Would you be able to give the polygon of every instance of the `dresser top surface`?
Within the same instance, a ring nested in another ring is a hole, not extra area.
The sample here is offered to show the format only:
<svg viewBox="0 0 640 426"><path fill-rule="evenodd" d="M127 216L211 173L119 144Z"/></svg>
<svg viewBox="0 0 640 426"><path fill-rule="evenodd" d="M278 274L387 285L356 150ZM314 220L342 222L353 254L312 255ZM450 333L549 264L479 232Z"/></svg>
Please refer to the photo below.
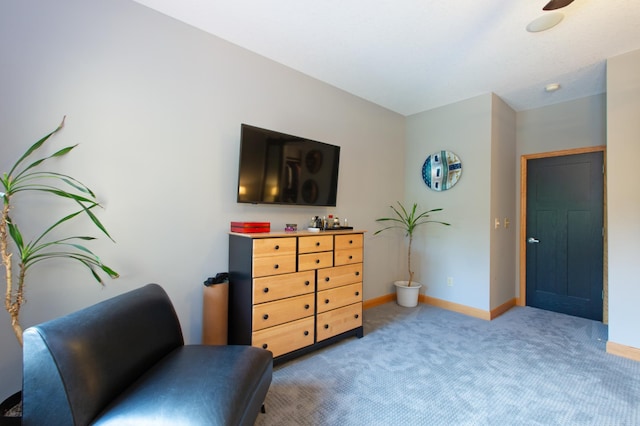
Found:
<svg viewBox="0 0 640 426"><path fill-rule="evenodd" d="M266 232L264 233L245 233L229 232L229 235L255 239L258 238L290 237L308 236L327 235L359 234L364 234L366 230L357 230L353 229L351 230L342 230L310 231L306 230L292 231Z"/></svg>

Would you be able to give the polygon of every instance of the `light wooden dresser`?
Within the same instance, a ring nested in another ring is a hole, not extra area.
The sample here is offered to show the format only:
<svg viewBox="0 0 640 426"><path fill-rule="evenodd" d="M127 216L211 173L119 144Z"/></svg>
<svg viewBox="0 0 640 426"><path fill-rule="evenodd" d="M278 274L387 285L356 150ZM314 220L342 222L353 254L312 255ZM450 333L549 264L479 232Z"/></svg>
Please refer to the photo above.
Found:
<svg viewBox="0 0 640 426"><path fill-rule="evenodd" d="M349 336L363 337L362 316L364 231L344 230L314 233L306 231L273 233L229 233L229 309L228 338L229 344L243 344L264 348L272 351L276 363L296 357Z"/></svg>

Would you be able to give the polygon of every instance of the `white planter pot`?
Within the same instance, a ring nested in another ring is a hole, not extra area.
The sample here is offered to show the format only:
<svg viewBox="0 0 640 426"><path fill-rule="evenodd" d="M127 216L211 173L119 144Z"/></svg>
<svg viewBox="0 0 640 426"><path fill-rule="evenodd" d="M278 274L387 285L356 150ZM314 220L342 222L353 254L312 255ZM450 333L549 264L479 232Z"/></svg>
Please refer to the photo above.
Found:
<svg viewBox="0 0 640 426"><path fill-rule="evenodd" d="M396 290L397 304L404 307L413 307L417 306L418 302L419 291L422 285L414 281L413 280L410 287L407 285L409 281L395 281L394 283Z"/></svg>

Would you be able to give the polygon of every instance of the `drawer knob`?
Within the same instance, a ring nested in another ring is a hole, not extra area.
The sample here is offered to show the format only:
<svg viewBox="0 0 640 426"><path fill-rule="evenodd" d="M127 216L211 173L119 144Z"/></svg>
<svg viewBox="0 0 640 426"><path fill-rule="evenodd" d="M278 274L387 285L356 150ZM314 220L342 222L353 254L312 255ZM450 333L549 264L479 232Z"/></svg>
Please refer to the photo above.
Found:
<svg viewBox="0 0 640 426"><path fill-rule="evenodd" d="M269 316L268 314L264 314L263 317L264 320L266 320L270 317Z"/></svg>
<svg viewBox="0 0 640 426"><path fill-rule="evenodd" d="M279 250L280 246L279 245L275 245L274 249L277 250Z"/></svg>
<svg viewBox="0 0 640 426"><path fill-rule="evenodd" d="M359 314L355 314L355 319L358 319L359 318Z"/></svg>
<svg viewBox="0 0 640 426"><path fill-rule="evenodd" d="M307 309L311 308L310 307L310 305L309 304L305 304L304 308Z"/></svg>
<svg viewBox="0 0 640 426"><path fill-rule="evenodd" d="M358 272L357 270L355 273L356 276L359 276L360 274L359 270Z"/></svg>
<svg viewBox="0 0 640 426"><path fill-rule="evenodd" d="M305 286L309 286L310 285L310 281L306 280L308 281L305 281Z"/></svg>
<svg viewBox="0 0 640 426"><path fill-rule="evenodd" d="M317 242L315 243L316 247L320 246L320 242Z"/></svg>
<svg viewBox="0 0 640 426"><path fill-rule="evenodd" d="M349 259L352 260L353 258L352 254L351 256L350 254Z"/></svg>
<svg viewBox="0 0 640 426"><path fill-rule="evenodd" d="M279 264L275 264L274 267L274 269L278 269L279 268Z"/></svg>
<svg viewBox="0 0 640 426"><path fill-rule="evenodd" d="M349 240L349 244L353 244L353 240Z"/></svg>
<svg viewBox="0 0 640 426"><path fill-rule="evenodd" d="M328 323L327 325L326 323L324 326L324 329L328 329L329 327Z"/></svg>
<svg viewBox="0 0 640 426"><path fill-rule="evenodd" d="M320 259L316 259L315 263L318 264L320 263Z"/></svg>
<svg viewBox="0 0 640 426"><path fill-rule="evenodd" d="M359 291L356 291L355 294L357 296L359 296L360 292L359 294Z"/></svg>
<svg viewBox="0 0 640 426"><path fill-rule="evenodd" d="M262 345L263 350L264 349L267 349L268 345L266 343Z"/></svg>
<svg viewBox="0 0 640 426"><path fill-rule="evenodd" d="M263 289L264 294L265 293L268 293L269 292L269 288L267 287Z"/></svg>
<svg viewBox="0 0 640 426"><path fill-rule="evenodd" d="M325 279L326 282L329 282L330 280L329 276L328 278L327 276Z"/></svg>
<svg viewBox="0 0 640 426"><path fill-rule="evenodd" d="M325 304L328 304L330 302L329 299L325 299Z"/></svg>
<svg viewBox="0 0 640 426"><path fill-rule="evenodd" d="M305 336L308 336L309 335L309 331L305 330L304 333Z"/></svg>

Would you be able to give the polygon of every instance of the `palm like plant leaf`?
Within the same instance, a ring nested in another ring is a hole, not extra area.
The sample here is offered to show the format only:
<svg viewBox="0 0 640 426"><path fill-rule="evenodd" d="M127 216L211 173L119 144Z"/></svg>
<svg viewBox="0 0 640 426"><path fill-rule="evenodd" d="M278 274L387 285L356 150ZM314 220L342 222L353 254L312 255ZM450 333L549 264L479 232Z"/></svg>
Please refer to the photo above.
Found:
<svg viewBox="0 0 640 426"><path fill-rule="evenodd" d="M64 147L51 155L40 158L24 166L26 160L43 146L47 140L64 127L64 118L58 128L35 143L21 156L8 173L4 173L0 181L5 192L0 192L3 203L2 215L0 219L0 252L6 273L5 309L11 314L13 328L17 338L22 344L22 329L19 322L20 307L24 302L24 279L29 268L42 261L59 258L76 261L88 268L91 274L99 283L103 284L99 271L112 278L118 278L118 273L106 265L91 250L77 242L95 240L90 236L74 236L46 241L50 233L61 225L84 214L104 234L113 241L111 236L92 210L100 205L97 201L94 193L85 185L73 177L60 173L35 170L49 159L65 156L78 145ZM12 205L12 199L17 193L34 192L47 194L57 199L73 201L79 209L59 219L27 243L18 226L9 215ZM18 278L14 284L13 271L13 262L16 257L19 262ZM13 242L17 257L10 251L9 240Z"/></svg>
<svg viewBox="0 0 640 426"><path fill-rule="evenodd" d="M385 227L375 232L374 236L386 230L394 228L402 229L409 238L408 251L408 265L409 281L408 285L411 286L414 273L411 269L411 251L413 236L416 229L421 225L428 223L436 223L448 226L451 224L445 222L428 219L431 213L442 211L442 208L433 209L418 213L417 210L417 203L413 203L412 207L409 211L399 202L397 202L399 208L390 205L390 207L396 216L390 217L379 218L375 221L382 222L392 222L393 224Z"/></svg>

